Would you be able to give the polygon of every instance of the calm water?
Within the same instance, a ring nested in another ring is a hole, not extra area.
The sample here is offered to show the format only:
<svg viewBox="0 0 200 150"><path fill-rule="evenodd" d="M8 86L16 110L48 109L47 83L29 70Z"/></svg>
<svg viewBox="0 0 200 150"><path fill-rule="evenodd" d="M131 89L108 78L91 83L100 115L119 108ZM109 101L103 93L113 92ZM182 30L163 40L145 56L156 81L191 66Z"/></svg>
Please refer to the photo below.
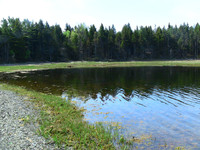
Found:
<svg viewBox="0 0 200 150"><path fill-rule="evenodd" d="M86 120L92 123L98 121L118 123L122 128L121 131L127 138L134 137L143 138L150 143L147 145L143 144L144 148L153 149L171 149L175 146L185 146L186 148L196 149L200 149L200 68L163 67L140 67L136 68L121 68L77 69L61 69L23 73L12 74L0 77L3 82L23 86L29 89L33 89L38 91L60 95L64 98L73 100L77 105L86 109L85 116Z"/></svg>

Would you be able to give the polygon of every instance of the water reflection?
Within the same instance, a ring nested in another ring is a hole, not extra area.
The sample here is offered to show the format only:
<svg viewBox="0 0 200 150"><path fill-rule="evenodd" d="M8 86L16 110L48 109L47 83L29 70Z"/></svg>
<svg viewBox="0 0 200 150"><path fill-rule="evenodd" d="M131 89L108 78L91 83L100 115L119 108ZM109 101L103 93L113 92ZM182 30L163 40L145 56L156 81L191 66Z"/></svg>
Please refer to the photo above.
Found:
<svg viewBox="0 0 200 150"><path fill-rule="evenodd" d="M91 122L100 121L108 121L119 122L121 126L126 128L126 132L127 136L134 136L139 137L142 135L151 135L154 142L152 149L159 149L159 145L165 145L164 149L171 149L175 146L186 146L186 148L200 148L200 122L199 118L200 112L200 68L165 67L144 67L140 68L124 68L78 69L61 69L42 71L27 73L16 73L4 76L1 77L1 81L19 85L31 89L47 93L51 93L61 95L66 98L74 101L81 107L85 107L87 110L85 114L87 120Z"/></svg>

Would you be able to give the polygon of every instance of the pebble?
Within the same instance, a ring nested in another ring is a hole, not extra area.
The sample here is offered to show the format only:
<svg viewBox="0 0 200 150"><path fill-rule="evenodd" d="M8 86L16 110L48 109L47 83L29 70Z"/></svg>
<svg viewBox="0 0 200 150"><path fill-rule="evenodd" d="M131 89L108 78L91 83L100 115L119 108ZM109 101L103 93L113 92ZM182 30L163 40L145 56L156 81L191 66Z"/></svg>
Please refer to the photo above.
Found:
<svg viewBox="0 0 200 150"><path fill-rule="evenodd" d="M0 89L0 150L55 150L59 149L52 140L48 140L41 136L36 132L39 128L39 126L36 120L39 116L39 114L38 110L34 109L32 102L26 100L28 99L17 94L13 92ZM30 119L31 117L30 122L26 123L23 120L23 118L27 118L27 115Z"/></svg>

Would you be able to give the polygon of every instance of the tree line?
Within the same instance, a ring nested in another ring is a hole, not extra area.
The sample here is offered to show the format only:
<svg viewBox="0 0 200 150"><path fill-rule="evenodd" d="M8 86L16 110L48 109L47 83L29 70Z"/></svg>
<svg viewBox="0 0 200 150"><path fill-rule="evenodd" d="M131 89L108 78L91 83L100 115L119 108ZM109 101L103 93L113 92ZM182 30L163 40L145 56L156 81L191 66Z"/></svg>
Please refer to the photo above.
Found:
<svg viewBox="0 0 200 150"><path fill-rule="evenodd" d="M94 25L87 27L83 24L73 27L68 24L67 23L64 32L58 24L50 26L47 21L45 24L41 19L39 22L32 22L27 19L22 21L18 18L10 18L1 20L0 31L0 63L30 62L61 61L92 60L97 61L101 60L110 61L114 60L119 61L134 60L177 59L198 59L200 56L200 25L197 23L194 27L184 23L178 27L169 24L167 28L155 27L154 30L151 26L139 27L132 31L130 24L124 25L121 31L117 32L113 24L107 28L102 24L98 30Z"/></svg>

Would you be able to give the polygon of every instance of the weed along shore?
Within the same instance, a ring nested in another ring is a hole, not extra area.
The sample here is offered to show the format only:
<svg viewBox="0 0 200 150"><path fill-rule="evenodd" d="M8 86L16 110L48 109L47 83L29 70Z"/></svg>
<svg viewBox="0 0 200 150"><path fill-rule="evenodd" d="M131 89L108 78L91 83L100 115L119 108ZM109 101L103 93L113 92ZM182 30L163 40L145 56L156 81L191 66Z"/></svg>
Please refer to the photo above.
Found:
<svg viewBox="0 0 200 150"><path fill-rule="evenodd" d="M1 114L0 127L0 144L0 149L11 149L17 145L17 149L70 149L124 149L141 148L133 147L134 142L141 142L139 137L133 137L133 139L126 139L118 133L118 126L105 125L102 123L89 124L84 118L84 109L78 107L68 99L67 101L60 96L38 92L14 85L4 83L0 83L0 110ZM189 61L141 61L119 62L80 62L58 63L25 64L15 65L0 65L0 72L4 74L14 72L21 72L37 70L41 70L62 68L66 69L77 68L95 68L118 67L134 67L173 66L196 67L200 67L200 60L193 60ZM9 130L13 132L6 134ZM181 147L177 147L178 149L182 149Z"/></svg>

